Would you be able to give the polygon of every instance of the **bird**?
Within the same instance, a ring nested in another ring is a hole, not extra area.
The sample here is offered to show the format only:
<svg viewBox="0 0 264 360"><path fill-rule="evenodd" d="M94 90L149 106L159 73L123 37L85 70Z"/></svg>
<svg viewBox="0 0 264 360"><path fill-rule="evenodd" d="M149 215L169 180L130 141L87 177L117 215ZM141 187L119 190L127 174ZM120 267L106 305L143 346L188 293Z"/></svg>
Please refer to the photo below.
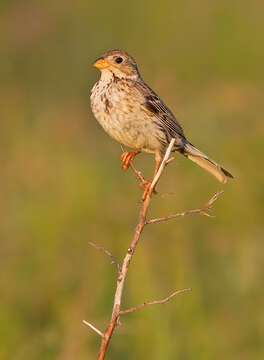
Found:
<svg viewBox="0 0 264 360"><path fill-rule="evenodd" d="M226 183L228 177L233 178L232 174L216 162L199 150L190 142L186 138L182 127L172 112L161 99L144 81L139 72L136 62L133 57L123 50L116 49L106 52L105 54L94 61L93 65L101 71L101 76L98 82L96 82L91 91L91 108L94 115L97 120L106 132L119 143L134 150L135 151L126 151L121 154L122 169L127 169L135 156L141 152L151 153L155 155L155 166L154 177L159 168L167 148L172 138L176 139L173 150L183 155L207 171L222 183ZM149 187L150 181L145 184Z"/></svg>

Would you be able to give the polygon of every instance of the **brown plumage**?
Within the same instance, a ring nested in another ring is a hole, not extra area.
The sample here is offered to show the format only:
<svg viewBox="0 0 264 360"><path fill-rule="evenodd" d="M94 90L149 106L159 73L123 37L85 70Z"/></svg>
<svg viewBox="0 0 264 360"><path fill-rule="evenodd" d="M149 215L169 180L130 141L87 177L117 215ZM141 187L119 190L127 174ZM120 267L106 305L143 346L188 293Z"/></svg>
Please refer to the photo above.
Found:
<svg viewBox="0 0 264 360"><path fill-rule="evenodd" d="M135 60L125 52L120 50L111 50L95 61L94 66L101 70L101 78L94 86L91 93L91 102L92 110L96 118L108 134L120 143L131 148L137 150L132 153L126 152L122 158L124 170L129 166L129 161L138 153L142 151L155 154L156 164L155 172L157 171L163 156L172 138L176 138L174 151L181 153L217 178L220 182L225 183L227 177L233 177L228 171L197 149L186 139L182 128L173 114L153 90L145 84L138 71Z"/></svg>

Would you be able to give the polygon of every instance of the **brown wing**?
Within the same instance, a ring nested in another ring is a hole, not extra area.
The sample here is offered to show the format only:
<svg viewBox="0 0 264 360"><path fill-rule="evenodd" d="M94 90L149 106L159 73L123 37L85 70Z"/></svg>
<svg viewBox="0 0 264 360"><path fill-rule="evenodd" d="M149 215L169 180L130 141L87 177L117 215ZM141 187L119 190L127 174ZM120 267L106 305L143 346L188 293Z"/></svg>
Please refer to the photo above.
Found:
<svg viewBox="0 0 264 360"><path fill-rule="evenodd" d="M139 81L135 82L135 86L144 98L145 102L142 104L145 109L153 114L160 122L162 127L168 132L171 137L176 137L180 136L181 138L185 139L183 129L176 119L172 112L168 108L154 91L150 88L142 81L138 82Z"/></svg>

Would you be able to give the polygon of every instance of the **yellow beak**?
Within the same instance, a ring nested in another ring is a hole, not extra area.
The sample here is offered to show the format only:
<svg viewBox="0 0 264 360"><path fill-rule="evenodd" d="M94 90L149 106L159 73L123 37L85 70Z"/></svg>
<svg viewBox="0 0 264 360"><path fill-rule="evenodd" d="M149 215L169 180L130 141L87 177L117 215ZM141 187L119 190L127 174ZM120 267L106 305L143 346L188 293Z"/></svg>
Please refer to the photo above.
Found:
<svg viewBox="0 0 264 360"><path fill-rule="evenodd" d="M94 66L99 69L102 70L100 69L105 69L109 67L110 65L107 61L102 58L100 58L94 62L93 66Z"/></svg>

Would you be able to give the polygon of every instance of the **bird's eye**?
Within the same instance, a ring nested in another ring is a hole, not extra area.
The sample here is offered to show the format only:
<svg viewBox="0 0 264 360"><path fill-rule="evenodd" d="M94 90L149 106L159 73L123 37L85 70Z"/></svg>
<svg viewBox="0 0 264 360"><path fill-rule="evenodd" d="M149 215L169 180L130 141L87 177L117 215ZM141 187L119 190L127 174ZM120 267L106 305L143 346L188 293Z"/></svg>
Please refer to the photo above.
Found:
<svg viewBox="0 0 264 360"><path fill-rule="evenodd" d="M123 59L121 57L117 57L115 60L115 62L119 64L123 62Z"/></svg>

